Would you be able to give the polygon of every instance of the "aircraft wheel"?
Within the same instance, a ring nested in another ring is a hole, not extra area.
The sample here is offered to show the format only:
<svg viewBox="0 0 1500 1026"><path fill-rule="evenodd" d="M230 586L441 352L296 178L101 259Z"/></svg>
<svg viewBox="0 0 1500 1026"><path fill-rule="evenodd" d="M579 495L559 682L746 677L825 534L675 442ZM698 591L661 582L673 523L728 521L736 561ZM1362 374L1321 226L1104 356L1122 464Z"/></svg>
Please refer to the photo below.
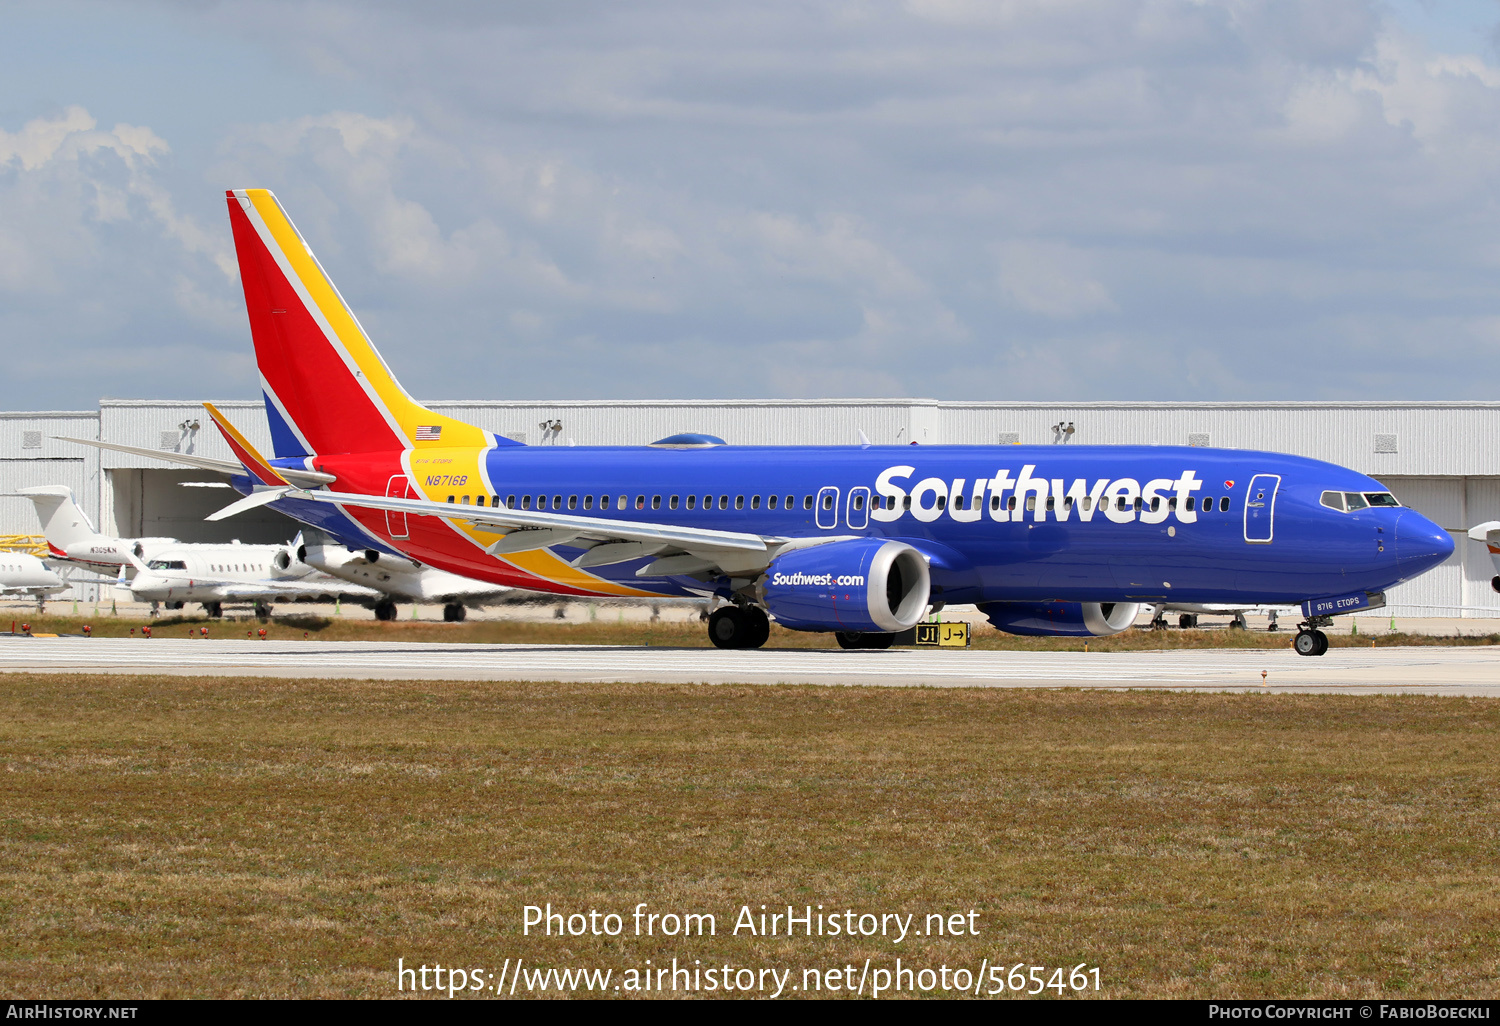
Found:
<svg viewBox="0 0 1500 1026"><path fill-rule="evenodd" d="M1326 653L1328 646L1328 639L1323 632L1316 630L1300 630L1294 640L1294 648L1299 655L1306 656L1320 656Z"/></svg>
<svg viewBox="0 0 1500 1026"><path fill-rule="evenodd" d="M264 623L269 621L272 615L272 607L269 603L256 602L254 608L254 613L258 621Z"/></svg>
<svg viewBox="0 0 1500 1026"><path fill-rule="evenodd" d="M222 604L218 602L204 603L204 609L207 616L217 619L222 617Z"/></svg>
<svg viewBox="0 0 1500 1026"><path fill-rule="evenodd" d="M1500 576L1496 576L1492 578L1491 585L1493 590L1500 593Z"/></svg>
<svg viewBox="0 0 1500 1026"><path fill-rule="evenodd" d="M1179 629L1190 629L1197 627L1197 619L1196 615L1184 613L1179 616Z"/></svg>
<svg viewBox="0 0 1500 1026"><path fill-rule="evenodd" d="M466 607L461 603L449 603L444 606L443 617L445 622L463 622L466 618Z"/></svg>
<svg viewBox="0 0 1500 1026"><path fill-rule="evenodd" d="M711 642L718 649L735 649L745 647L743 640L747 632L745 620L739 607L727 606L714 612L709 618L708 631Z"/></svg>
<svg viewBox="0 0 1500 1026"><path fill-rule="evenodd" d="M770 624L768 616L763 610L752 607L745 610L743 615L747 630L747 634L743 647L752 649L759 648L765 645L769 638L770 632Z"/></svg>
<svg viewBox="0 0 1500 1026"><path fill-rule="evenodd" d="M376 621L395 621L397 614L397 608L395 603L388 600L377 602L373 609L374 614Z"/></svg>

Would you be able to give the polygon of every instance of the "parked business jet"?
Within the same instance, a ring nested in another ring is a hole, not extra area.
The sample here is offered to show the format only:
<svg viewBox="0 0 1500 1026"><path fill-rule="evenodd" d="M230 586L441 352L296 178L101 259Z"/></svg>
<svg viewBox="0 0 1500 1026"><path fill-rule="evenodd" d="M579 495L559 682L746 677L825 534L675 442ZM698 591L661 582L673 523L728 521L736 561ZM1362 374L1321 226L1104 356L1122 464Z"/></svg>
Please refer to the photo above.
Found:
<svg viewBox="0 0 1500 1026"><path fill-rule="evenodd" d="M880 647L943 603L974 603L1002 630L1020 634L1105 635L1129 628L1142 604L1169 602L1301 605L1305 617L1294 642L1298 653L1321 655L1330 616L1371 607L1386 589L1442 562L1454 548L1446 532L1413 510L1403 508L1371 477L1325 462L1264 452L1145 446L739 447L682 437L643 447L529 447L422 407L402 389L274 196L267 190L234 190L226 196L275 452L269 461L225 432L247 472L231 482L248 495L215 516L263 504L365 547L487 582L561 594L624 596L712 596L720 603L708 622L710 639L721 648L760 647L773 619L794 630L834 632L845 647ZM1341 500L1347 492L1382 495L1381 503L1354 513Z"/></svg>
<svg viewBox="0 0 1500 1026"><path fill-rule="evenodd" d="M209 616L221 617L223 603L253 603L258 617L269 618L273 602L334 600L340 598L372 605L385 599L383 592L330 577L307 566L277 567L277 558L287 556L285 547L253 545L184 545L158 551L148 563L128 552L129 561L136 571L134 577L126 581L123 566L117 586L129 589L135 600L179 609L189 602L201 603Z"/></svg>
<svg viewBox="0 0 1500 1026"><path fill-rule="evenodd" d="M331 576L380 590L388 597L373 607L377 620L393 620L396 616L396 599L442 604L444 621L464 621L468 607L490 604L511 593L513 589L463 577L427 566L415 561L371 548L355 552L325 532L309 526L302 533L295 549L296 559Z"/></svg>
<svg viewBox="0 0 1500 1026"><path fill-rule="evenodd" d="M69 486L54 485L21 488L15 493L32 500L53 562L113 575L123 566L129 566L129 554L148 560L161 548L182 544L175 539L147 537L132 539L111 538L100 534L77 503Z"/></svg>
<svg viewBox="0 0 1500 1026"><path fill-rule="evenodd" d="M68 586L55 572L48 568L36 557L30 554L7 551L0 551L0 595L8 598L30 597L36 600L39 610L46 597L66 590Z"/></svg>
<svg viewBox="0 0 1500 1026"><path fill-rule="evenodd" d="M221 617L224 602L253 603L259 615L268 616L273 602L342 597L374 606L386 598L381 592L352 584L289 559L287 545L185 543L165 538L122 539L99 535L67 486L35 486L17 490L33 502L54 562L121 574L115 586L129 589L135 599L180 610L188 602L200 602L209 616Z"/></svg>

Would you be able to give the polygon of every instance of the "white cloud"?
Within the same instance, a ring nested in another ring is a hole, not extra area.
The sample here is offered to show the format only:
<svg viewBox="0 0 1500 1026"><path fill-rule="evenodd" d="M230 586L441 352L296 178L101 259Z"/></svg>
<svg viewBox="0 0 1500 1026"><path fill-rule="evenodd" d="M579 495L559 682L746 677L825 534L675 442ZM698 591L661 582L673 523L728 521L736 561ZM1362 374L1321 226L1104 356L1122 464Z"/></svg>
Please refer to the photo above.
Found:
<svg viewBox="0 0 1500 1026"><path fill-rule="evenodd" d="M735 8L662 0L624 7L581 0L546 5L404 4L249 0L239 5L178 5L182 21L245 40L378 96L366 109L308 110L288 120L214 127L215 164L189 168L148 128L100 130L81 105L0 133L0 288L12 297L92 295L68 316L101 344L145 329L207 334L216 346L244 348L225 225L196 195L234 185L273 187L411 389L426 395L937 394L947 396L1293 397L1364 388L1368 394L1491 395L1500 387L1500 354L1473 343L1471 366L1438 374L1423 363L1439 334L1483 341L1499 315L1500 69L1484 55L1441 52L1403 29L1376 0L876 0L818 6L783 0ZM428 359L438 339L452 358Z"/></svg>

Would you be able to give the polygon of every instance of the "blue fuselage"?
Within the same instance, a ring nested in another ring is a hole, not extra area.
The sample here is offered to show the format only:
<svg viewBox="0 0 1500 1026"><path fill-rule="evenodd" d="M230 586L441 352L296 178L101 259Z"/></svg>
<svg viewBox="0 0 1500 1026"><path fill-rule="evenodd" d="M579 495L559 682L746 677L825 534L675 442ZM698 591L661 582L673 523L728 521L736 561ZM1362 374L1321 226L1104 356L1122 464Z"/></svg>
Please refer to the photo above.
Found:
<svg viewBox="0 0 1500 1026"><path fill-rule="evenodd" d="M436 486L456 505L481 503L654 524L668 524L780 537L875 537L905 540L930 561L934 598L949 603L1039 601L1294 604L1324 596L1383 591L1449 558L1454 546L1447 532L1414 510L1400 507L1333 509L1320 500L1325 492L1384 493L1384 486L1364 475L1326 462L1263 452L1170 447L954 446L627 448L502 446L485 453L481 473ZM350 546L392 551L466 575L514 583L502 561L473 546L473 552L421 551L330 506L281 499L275 508L330 531ZM705 594L715 585L692 577L635 577L642 560L591 569L596 577L662 595ZM556 553L566 560L582 552L562 545Z"/></svg>

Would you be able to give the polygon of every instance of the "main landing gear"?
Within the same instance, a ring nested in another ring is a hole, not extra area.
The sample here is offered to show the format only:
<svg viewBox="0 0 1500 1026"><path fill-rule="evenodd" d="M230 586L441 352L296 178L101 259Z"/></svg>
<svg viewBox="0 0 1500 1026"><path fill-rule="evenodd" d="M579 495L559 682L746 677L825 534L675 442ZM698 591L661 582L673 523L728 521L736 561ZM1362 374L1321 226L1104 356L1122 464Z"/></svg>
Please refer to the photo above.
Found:
<svg viewBox="0 0 1500 1026"><path fill-rule="evenodd" d="M710 640L715 647L722 649L750 649L762 647L769 638L770 626L768 616L761 610L754 607L726 606L717 610L710 616L708 628Z"/></svg>
<svg viewBox="0 0 1500 1026"><path fill-rule="evenodd" d="M443 612L443 618L445 622L463 622L466 618L466 607L461 603L456 602L445 604Z"/></svg>
<svg viewBox="0 0 1500 1026"><path fill-rule="evenodd" d="M1301 623L1293 643L1294 650L1301 656L1323 656L1329 648L1328 638L1320 628L1331 623L1331 619L1327 617L1313 617Z"/></svg>
<svg viewBox="0 0 1500 1026"><path fill-rule="evenodd" d="M397 616L397 605L392 601L386 599L375 604L373 608L374 616L377 621L394 621Z"/></svg>

